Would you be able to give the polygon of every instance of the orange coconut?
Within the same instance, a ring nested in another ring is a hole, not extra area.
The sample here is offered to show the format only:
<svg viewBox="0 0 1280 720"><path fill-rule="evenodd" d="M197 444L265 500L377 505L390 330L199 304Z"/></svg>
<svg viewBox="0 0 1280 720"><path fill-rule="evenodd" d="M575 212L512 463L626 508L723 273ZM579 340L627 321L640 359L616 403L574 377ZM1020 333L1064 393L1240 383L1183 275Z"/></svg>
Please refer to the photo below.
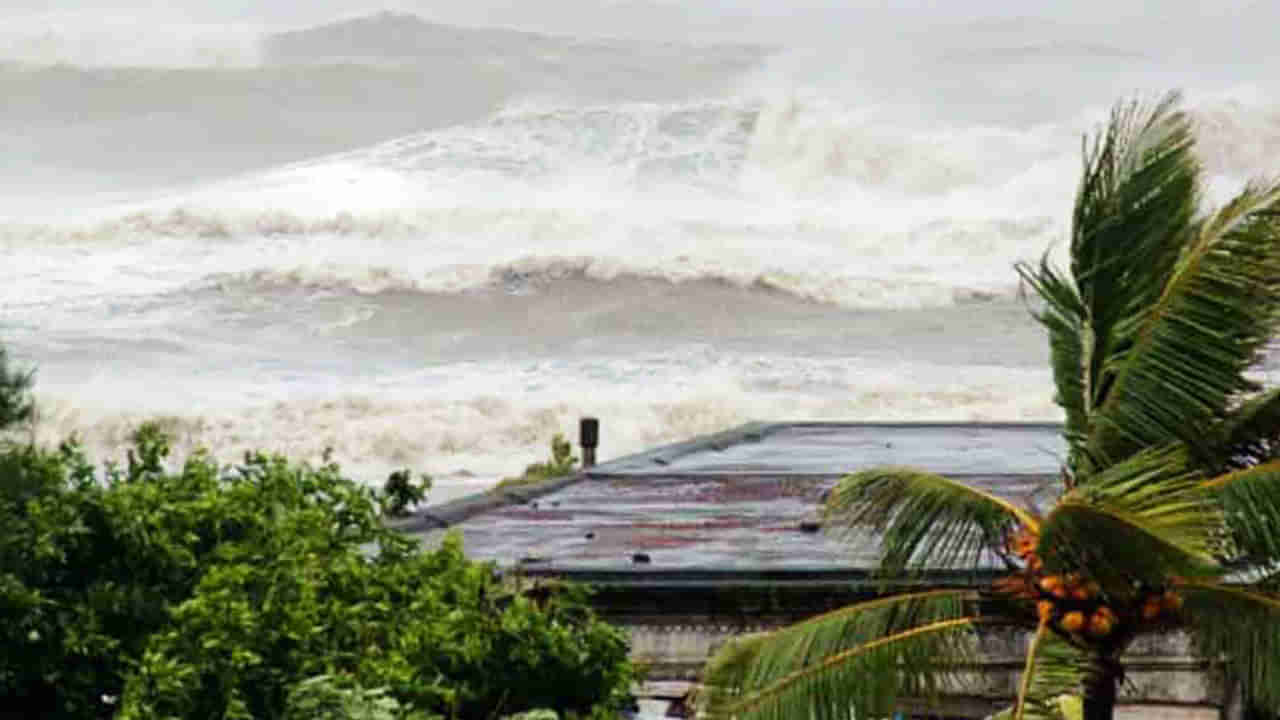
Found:
<svg viewBox="0 0 1280 720"><path fill-rule="evenodd" d="M1086 620L1084 614L1079 611L1073 611L1065 614L1060 621L1060 627L1065 631L1071 633L1079 632L1086 625Z"/></svg>
<svg viewBox="0 0 1280 720"><path fill-rule="evenodd" d="M1099 608L1089 619L1088 631L1092 636L1101 638L1110 634L1114 628L1116 620L1114 615L1109 609L1104 606Z"/></svg>

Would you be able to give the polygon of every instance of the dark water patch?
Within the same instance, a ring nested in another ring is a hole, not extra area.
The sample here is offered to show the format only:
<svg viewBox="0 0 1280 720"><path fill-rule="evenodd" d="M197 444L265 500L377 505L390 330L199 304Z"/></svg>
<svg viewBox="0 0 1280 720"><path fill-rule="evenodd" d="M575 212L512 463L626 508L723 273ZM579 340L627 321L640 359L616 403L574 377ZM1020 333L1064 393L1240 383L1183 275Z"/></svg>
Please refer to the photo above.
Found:
<svg viewBox="0 0 1280 720"><path fill-rule="evenodd" d="M373 295L299 289L254 290L231 287L197 292L182 299L203 309L206 330L278 346L285 352L329 346L416 361L458 361L506 356L615 355L703 343L717 351L779 353L816 357L852 356L945 364L1038 367L1046 360L1043 335L1022 304L1006 299L941 308L898 310L855 310L805 301L781 292L709 280L678 283L622 277L608 282L583 278L567 278L532 292L514 294L492 287L457 293L386 292Z"/></svg>

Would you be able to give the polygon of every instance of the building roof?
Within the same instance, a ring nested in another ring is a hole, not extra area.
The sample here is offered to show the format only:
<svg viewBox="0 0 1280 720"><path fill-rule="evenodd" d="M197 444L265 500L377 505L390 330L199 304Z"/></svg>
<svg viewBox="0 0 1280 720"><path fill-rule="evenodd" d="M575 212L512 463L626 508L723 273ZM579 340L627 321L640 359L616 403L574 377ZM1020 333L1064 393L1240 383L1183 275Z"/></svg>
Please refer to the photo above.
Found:
<svg viewBox="0 0 1280 720"><path fill-rule="evenodd" d="M954 477L1024 505L1040 505L1049 499L1065 451L1059 426L1046 424L760 423L606 462L573 477L476 496L428 509L403 528L431 534L447 527L460 528L469 555L533 573L625 581L706 582L715 578L756 576L773 583L781 574L793 578L865 577L878 561L875 537L836 537L818 530L818 508L827 490L850 471L885 465L913 466Z"/></svg>

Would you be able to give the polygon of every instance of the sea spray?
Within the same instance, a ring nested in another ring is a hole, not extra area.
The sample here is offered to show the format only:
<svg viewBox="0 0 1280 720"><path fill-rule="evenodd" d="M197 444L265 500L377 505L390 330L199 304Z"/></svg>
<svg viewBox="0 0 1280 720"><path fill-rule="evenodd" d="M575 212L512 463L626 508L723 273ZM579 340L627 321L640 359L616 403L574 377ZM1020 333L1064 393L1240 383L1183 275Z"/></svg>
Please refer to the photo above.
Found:
<svg viewBox="0 0 1280 720"><path fill-rule="evenodd" d="M328 446L354 473L373 484L405 466L437 476L436 497L506 477L543 455L550 437L589 413L603 420L602 459L753 419L1056 420L1043 335L1018 297L1014 261L1062 257L1079 166L1079 141L1116 97L1106 83L1165 89L1169 75L1150 54L1094 38L1027 38L1029 22L1002 30L924 29L947 42L892 49L888 40L864 47L747 48L451 31L390 14L359 25L397 56L355 57L326 31L305 35L306 56L201 61L139 46L140 61L87 54L45 60L14 50L0 68L0 85L15 102L0 122L7 163L0 177L0 340L39 369L40 438L51 442L77 431L96 452L112 456L137 422L160 416L185 447L204 445L224 458L260 446L314 459ZM1238 187L1280 143L1280 113L1266 86L1232 72L1230 85L1192 72L1189 100L1215 196ZM379 34L402 32L467 43L455 54L408 53Z"/></svg>

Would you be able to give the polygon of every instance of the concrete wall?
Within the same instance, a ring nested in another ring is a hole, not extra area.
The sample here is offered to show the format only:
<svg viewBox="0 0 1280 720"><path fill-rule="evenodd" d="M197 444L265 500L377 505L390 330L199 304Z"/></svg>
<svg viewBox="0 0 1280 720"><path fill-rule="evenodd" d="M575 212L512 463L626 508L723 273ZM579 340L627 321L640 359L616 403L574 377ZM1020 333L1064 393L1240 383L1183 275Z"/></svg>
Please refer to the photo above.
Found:
<svg viewBox="0 0 1280 720"><path fill-rule="evenodd" d="M1192 656L1186 636L1173 636L1138 640L1124 658L1128 675L1120 693L1123 707L1117 709L1118 720L1216 720L1236 714L1220 710L1229 694L1221 666L1209 666ZM699 671L710 655L734 635L770 629L767 623L751 626L720 624L631 623L624 626L631 636L633 658L648 669L648 681L640 692L645 717L661 717L674 705L678 713L681 699L695 684ZM965 684L965 694L950 698L940 710L948 718L983 718L1002 707L1014 696L1030 637L1026 632L1004 630L983 632L979 639L981 663Z"/></svg>

